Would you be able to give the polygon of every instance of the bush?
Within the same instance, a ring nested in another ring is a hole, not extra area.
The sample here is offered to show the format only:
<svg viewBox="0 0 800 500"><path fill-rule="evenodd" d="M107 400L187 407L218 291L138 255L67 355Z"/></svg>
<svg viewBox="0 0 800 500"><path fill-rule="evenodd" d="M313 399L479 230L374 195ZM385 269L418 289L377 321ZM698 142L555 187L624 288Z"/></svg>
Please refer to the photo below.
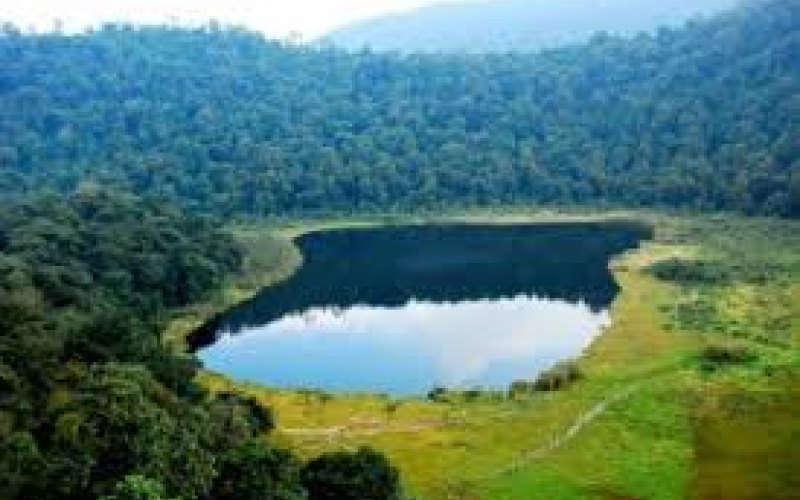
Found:
<svg viewBox="0 0 800 500"><path fill-rule="evenodd" d="M462 396L465 402L474 402L478 400L485 394L483 390L476 388L468 389L462 392Z"/></svg>
<svg viewBox="0 0 800 500"><path fill-rule="evenodd" d="M101 497L100 500L169 500L166 494L163 485L157 481L138 475L129 475L122 479L115 485L113 493L110 495Z"/></svg>
<svg viewBox="0 0 800 500"><path fill-rule="evenodd" d="M263 441L253 440L230 451L224 456L220 467L219 476L215 482L211 497L216 500L305 500L305 495L300 482L300 464L289 452L275 448Z"/></svg>
<svg viewBox="0 0 800 500"><path fill-rule="evenodd" d="M582 374L576 362L572 361L564 361L557 364L539 375L534 383L535 390L544 392L555 391L563 389L582 378Z"/></svg>
<svg viewBox="0 0 800 500"><path fill-rule="evenodd" d="M673 259L663 261L652 264L648 269L651 274L657 278L664 281L670 281L682 284L717 284L727 282L730 278L730 270L722 263L691 260Z"/></svg>
<svg viewBox="0 0 800 500"><path fill-rule="evenodd" d="M743 363L751 361L756 357L747 346L739 343L725 342L727 343L714 343L706 346L701 355L701 359L706 362L716 364L734 364Z"/></svg>
<svg viewBox="0 0 800 500"><path fill-rule="evenodd" d="M308 493L309 500L397 500L401 499L399 474L383 455L369 448L361 448L354 452L343 451L324 454L318 458L309 462L302 471L302 481Z"/></svg>
<svg viewBox="0 0 800 500"><path fill-rule="evenodd" d="M577 362L569 360L558 363L551 368L539 374L535 381L523 380L517 380L512 383L508 392L508 398L515 399L538 392L549 392L563 389L575 382L583 377Z"/></svg>
<svg viewBox="0 0 800 500"><path fill-rule="evenodd" d="M441 387L435 387L429 391L427 395L427 399L434 402L445 402L447 398L448 392L447 388Z"/></svg>

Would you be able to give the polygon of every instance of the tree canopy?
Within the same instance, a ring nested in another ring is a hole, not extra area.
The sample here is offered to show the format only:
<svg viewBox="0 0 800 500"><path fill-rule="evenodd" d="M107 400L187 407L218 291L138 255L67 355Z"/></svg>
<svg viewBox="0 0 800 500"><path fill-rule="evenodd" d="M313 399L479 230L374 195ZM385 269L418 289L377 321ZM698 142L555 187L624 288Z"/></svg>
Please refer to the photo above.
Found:
<svg viewBox="0 0 800 500"><path fill-rule="evenodd" d="M163 321L171 310L203 299L241 268L242 254L235 241L209 218L186 216L165 204L89 190L66 198L44 197L0 207L0 498L11 500L177 500L236 499L315 500L301 483L299 459L262 439L275 423L272 413L256 401L236 394L209 394L193 380L200 363L192 356L178 352L160 339Z"/></svg>
<svg viewBox="0 0 800 500"><path fill-rule="evenodd" d="M632 38L597 35L588 44L531 54L457 55L393 55L296 46L270 41L255 33L212 26L195 29L111 25L82 35L24 34L8 26L0 37L0 193L12 196L38 191L70 192L87 184L169 199L189 209L224 215L403 210L459 205L534 203L666 206L783 215L796 214L800 101L799 44L800 10L795 0L767 0L703 21Z"/></svg>

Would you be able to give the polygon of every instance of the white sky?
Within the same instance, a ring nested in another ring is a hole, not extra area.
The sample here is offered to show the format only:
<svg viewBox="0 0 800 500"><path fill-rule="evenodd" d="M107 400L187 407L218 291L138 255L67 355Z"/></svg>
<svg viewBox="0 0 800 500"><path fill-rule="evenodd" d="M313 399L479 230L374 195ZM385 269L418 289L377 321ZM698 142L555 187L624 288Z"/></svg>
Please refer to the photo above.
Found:
<svg viewBox="0 0 800 500"><path fill-rule="evenodd" d="M13 22L23 28L33 27L39 30L48 30L52 28L56 19L63 21L66 30L71 31L106 21L157 22L169 21L174 18L182 22L199 23L213 18L229 24L244 25L252 29L260 30L273 37L284 37L293 33L301 33L304 39L311 39L339 25L358 19L385 13L412 9L424 4L451 0L0 0L0 20Z"/></svg>

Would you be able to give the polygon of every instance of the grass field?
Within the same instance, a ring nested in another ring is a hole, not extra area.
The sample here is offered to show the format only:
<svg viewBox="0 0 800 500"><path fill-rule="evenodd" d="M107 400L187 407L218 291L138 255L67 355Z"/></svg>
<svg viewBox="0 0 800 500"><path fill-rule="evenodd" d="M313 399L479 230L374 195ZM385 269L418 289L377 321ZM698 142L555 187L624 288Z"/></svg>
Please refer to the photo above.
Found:
<svg viewBox="0 0 800 500"><path fill-rule="evenodd" d="M800 366L800 225L791 222L729 217L686 218L646 215L657 231L655 239L611 263L622 291L612 308L612 323L579 360L584 379L562 392L533 395L513 400L501 393L453 396L446 402L390 398L380 395L332 395L317 391L287 391L238 383L206 372L201 379L210 389L245 391L277 410L279 429L271 438L310 456L332 449L368 444L386 452L401 469L409 491L422 500L590 500L798 500L800 459L795 443L800 443L800 400L797 396ZM285 225L268 233L261 229L236 229L242 239L251 238L248 248L264 253L279 248L294 260L264 260L252 269L284 271L263 274L238 288L244 296L298 264L286 239L312 229L405 222L409 219L377 219L362 221L317 221ZM649 270L652 264L666 260L684 263L703 262L717 274L702 274L703 282L658 279ZM502 216L478 214L448 219L452 221L510 223L546 220L586 220L584 213L559 216L549 213ZM704 359L710 345L734 343L749 354L746 361L727 363Z"/></svg>

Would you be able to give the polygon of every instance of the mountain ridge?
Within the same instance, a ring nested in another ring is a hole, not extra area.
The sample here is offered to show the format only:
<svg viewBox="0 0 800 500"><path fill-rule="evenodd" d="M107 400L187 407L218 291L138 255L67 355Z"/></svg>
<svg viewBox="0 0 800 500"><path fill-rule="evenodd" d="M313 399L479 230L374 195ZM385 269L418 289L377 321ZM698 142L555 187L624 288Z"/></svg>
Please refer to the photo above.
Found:
<svg viewBox="0 0 800 500"><path fill-rule="evenodd" d="M459 2L430 4L411 11L389 14L355 22L332 31L320 38L323 43L353 50L368 48L379 51L424 52L485 52L528 51L584 42L598 32L629 35L644 31L651 31L661 26L674 27L699 16L707 16L735 7L741 0L680 0L669 2L647 0L467 0Z"/></svg>

